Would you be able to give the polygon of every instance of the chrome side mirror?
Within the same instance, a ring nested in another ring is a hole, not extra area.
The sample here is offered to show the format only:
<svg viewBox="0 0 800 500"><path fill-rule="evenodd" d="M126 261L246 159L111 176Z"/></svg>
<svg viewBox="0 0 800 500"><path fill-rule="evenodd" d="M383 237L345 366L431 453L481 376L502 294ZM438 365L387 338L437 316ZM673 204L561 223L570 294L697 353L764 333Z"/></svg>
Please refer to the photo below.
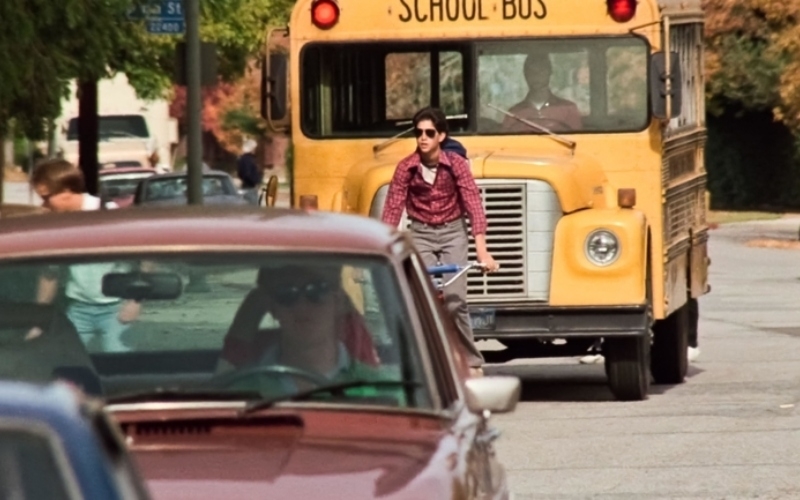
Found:
<svg viewBox="0 0 800 500"><path fill-rule="evenodd" d="M521 383L519 377L505 376L486 376L482 377L471 378L466 381L466 403L471 412L480 413L487 411L494 413L506 413L514 411L521 395Z"/></svg>

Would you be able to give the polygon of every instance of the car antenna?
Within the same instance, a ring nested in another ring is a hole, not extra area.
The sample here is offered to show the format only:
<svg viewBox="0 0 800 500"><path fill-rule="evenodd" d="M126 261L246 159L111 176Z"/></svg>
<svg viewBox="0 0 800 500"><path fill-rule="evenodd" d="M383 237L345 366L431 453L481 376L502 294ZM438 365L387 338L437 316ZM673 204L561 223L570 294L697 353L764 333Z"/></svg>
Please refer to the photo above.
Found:
<svg viewBox="0 0 800 500"><path fill-rule="evenodd" d="M543 126L534 123L515 114L502 109L490 103L485 103L486 106L496 110L529 126L545 133L557 141L569 147L572 155L574 155L577 143L558 134Z"/></svg>
<svg viewBox="0 0 800 500"><path fill-rule="evenodd" d="M414 130L413 124L412 126L391 137L386 139L380 143L373 146L373 153L376 154L401 138L401 137ZM461 119L468 119L468 114L460 114L458 115L452 115L446 116L446 120ZM412 120L405 120L396 122L397 126L412 124Z"/></svg>

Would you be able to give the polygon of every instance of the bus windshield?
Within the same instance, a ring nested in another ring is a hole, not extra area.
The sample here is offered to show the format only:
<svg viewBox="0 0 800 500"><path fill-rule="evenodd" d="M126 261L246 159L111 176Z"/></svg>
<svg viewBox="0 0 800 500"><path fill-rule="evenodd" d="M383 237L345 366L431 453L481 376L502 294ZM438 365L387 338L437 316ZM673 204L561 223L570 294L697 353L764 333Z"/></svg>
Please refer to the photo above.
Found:
<svg viewBox="0 0 800 500"><path fill-rule="evenodd" d="M302 88L301 111L303 132L310 137L391 137L410 127L410 118L419 109L428 105L439 107L447 114L453 135L542 134L542 130L528 122L562 133L608 133L641 131L649 124L648 93L648 44L642 37L626 36L546 39L511 39L503 40L394 43L320 43L307 45L302 52L301 84Z"/></svg>

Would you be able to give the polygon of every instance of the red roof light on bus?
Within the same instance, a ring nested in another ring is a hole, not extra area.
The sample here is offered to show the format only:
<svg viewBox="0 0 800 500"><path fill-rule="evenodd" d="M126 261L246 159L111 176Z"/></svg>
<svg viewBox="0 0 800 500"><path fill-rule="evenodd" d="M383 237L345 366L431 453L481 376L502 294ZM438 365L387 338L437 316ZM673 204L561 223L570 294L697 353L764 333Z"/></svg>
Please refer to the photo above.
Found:
<svg viewBox="0 0 800 500"><path fill-rule="evenodd" d="M311 8L312 21L314 25L321 29L330 29L338 22L340 10L336 0L313 0Z"/></svg>
<svg viewBox="0 0 800 500"><path fill-rule="evenodd" d="M637 0L606 0L609 15L617 22L622 23L630 21L634 17L637 6Z"/></svg>

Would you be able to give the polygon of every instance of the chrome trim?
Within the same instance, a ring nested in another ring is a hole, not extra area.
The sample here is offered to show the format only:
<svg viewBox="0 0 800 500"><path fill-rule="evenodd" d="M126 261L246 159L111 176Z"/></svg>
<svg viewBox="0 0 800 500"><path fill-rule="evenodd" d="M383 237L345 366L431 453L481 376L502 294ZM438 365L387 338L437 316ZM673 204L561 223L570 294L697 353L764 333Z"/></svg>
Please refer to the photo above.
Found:
<svg viewBox="0 0 800 500"><path fill-rule="evenodd" d="M227 245L215 244L213 245L152 245L84 248L78 249L49 249L29 252L0 255L0 262L49 257L57 257L61 259L68 259L72 257L101 256L110 256L142 253L146 252L158 254L216 252L223 253L284 252L291 252L299 254L341 254L353 256L386 256L385 249L378 248L374 249L340 248L320 250L319 247L309 247L262 245Z"/></svg>
<svg viewBox="0 0 800 500"><path fill-rule="evenodd" d="M303 410L340 411L366 411L372 413L405 414L438 417L446 417L450 414L445 411L417 408L337 403L327 403L319 401L283 401L261 411L293 409ZM204 402L200 401L186 402L157 402L110 404L106 407L109 413L136 412L147 411L145 412L178 411L228 410L235 411L242 410L251 402L243 400L232 402ZM157 422L170 422L160 415ZM132 421L125 424L133 424L137 423Z"/></svg>
<svg viewBox="0 0 800 500"><path fill-rule="evenodd" d="M444 408L442 397L438 387L434 373L434 368L431 361L431 355L422 333L424 329L418 316L413 300L413 293L408 282L405 278L405 273L403 269L403 260L395 262L396 277L400 286L402 297L406 308L406 312L411 321L421 358L424 372L431 396L433 406L435 410L440 411ZM413 254L408 256L411 259Z"/></svg>
<svg viewBox="0 0 800 500"><path fill-rule="evenodd" d="M456 389L457 399L460 401L464 401L466 397L455 366L455 361L451 349L448 348L450 342L445 333L445 327L442 323L440 315L434 314L439 341L442 346L446 357L449 370L448 371L451 379L455 382L454 385ZM426 300L431 301L439 300L431 293L431 287L425 287L424 292ZM440 395L440 406L442 410L446 409L441 400ZM420 259L420 265L424 267L424 262Z"/></svg>

